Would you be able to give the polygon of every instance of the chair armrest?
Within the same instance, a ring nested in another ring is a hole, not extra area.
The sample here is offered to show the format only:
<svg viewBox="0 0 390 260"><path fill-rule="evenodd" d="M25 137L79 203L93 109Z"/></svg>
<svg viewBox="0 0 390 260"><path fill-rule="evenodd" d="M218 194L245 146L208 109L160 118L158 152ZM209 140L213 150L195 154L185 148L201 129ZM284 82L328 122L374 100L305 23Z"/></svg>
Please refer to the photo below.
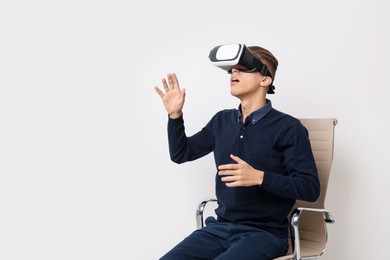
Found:
<svg viewBox="0 0 390 260"><path fill-rule="evenodd" d="M207 203L212 202L216 202L217 200L213 198L208 198L199 203L199 204L196 211L196 217L197 229L204 227L204 215L203 217L204 210L207 204Z"/></svg>
<svg viewBox="0 0 390 260"><path fill-rule="evenodd" d="M326 225L325 226L325 243L321 253L317 255L304 256L304 257L301 256L302 252L299 230L299 223L301 215L305 212L311 212L316 213L323 214L323 219L325 224L330 224L336 223L335 222L335 220L330 211L325 209L319 208L306 208L300 207L293 210L291 218L292 236L294 239L294 247L293 245L295 259L311 259L320 257L323 253L324 252L328 236L327 232Z"/></svg>
<svg viewBox="0 0 390 260"><path fill-rule="evenodd" d="M306 208L300 207L295 210L294 210L293 214L297 212L300 212L299 215L303 212L307 211L308 212L314 212L323 213L324 217L324 221L331 224L335 223L335 220L332 214L329 210L325 209L317 208Z"/></svg>

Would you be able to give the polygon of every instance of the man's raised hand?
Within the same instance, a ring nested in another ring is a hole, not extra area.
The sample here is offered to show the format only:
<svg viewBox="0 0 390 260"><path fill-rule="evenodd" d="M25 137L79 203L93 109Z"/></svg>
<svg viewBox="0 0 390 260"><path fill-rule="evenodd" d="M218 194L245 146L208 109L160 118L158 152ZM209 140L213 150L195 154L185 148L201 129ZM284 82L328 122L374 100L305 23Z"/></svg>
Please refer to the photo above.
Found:
<svg viewBox="0 0 390 260"><path fill-rule="evenodd" d="M181 89L176 75L175 73L167 74L167 78L162 78L162 83L164 88L164 92L156 85L154 88L161 98L163 102L165 108L171 119L176 119L182 115L182 109L184 104L185 98L185 88Z"/></svg>

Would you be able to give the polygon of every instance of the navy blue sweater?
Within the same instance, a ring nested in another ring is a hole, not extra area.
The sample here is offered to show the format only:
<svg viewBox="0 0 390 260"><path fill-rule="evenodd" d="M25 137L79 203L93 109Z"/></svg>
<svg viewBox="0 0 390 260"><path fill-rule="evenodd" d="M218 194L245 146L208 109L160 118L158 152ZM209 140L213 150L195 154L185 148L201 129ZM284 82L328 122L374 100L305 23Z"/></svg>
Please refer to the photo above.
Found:
<svg viewBox="0 0 390 260"><path fill-rule="evenodd" d="M177 163L182 163L194 160L214 152L216 167L223 164L236 163L230 158L230 154L236 155L256 169L264 171L263 184L254 186L229 188L221 181L221 177L216 173L216 194L218 201L218 206L215 211L219 221L226 221L259 227L280 237L287 237L288 227L287 215L297 199L309 201L315 201L319 195L320 185L307 131L298 119L273 109L270 101L267 99L267 105L254 112L247 117L245 123L242 123L240 109L229 109L218 112L207 124L203 129L190 137L186 137L183 117L168 120L168 137L171 160Z"/></svg>

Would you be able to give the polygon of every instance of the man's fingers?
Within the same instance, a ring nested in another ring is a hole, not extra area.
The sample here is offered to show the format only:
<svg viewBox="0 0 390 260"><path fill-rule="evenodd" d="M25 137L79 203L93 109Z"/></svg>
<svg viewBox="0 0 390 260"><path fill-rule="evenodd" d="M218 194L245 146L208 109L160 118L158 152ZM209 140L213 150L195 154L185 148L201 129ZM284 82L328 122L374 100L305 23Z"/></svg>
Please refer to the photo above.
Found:
<svg viewBox="0 0 390 260"><path fill-rule="evenodd" d="M242 186L242 181L238 179L236 178L238 177L232 176L230 177L224 177L220 179L225 183L225 185L228 187L237 187Z"/></svg>
<svg viewBox="0 0 390 260"><path fill-rule="evenodd" d="M234 171L226 170L221 170L223 171L219 171L218 174L221 176L229 176L234 175Z"/></svg>
<svg viewBox="0 0 390 260"><path fill-rule="evenodd" d="M223 177L220 179L224 182L232 182L236 181L236 180L235 176L225 176L227 177Z"/></svg>
<svg viewBox="0 0 390 260"><path fill-rule="evenodd" d="M166 93L170 90L169 89L167 82L165 78L163 78L162 81L163 86Z"/></svg>
<svg viewBox="0 0 390 260"><path fill-rule="evenodd" d="M219 165L218 169L221 170L234 170L239 168L239 165L237 164L226 164L222 165Z"/></svg>
<svg viewBox="0 0 390 260"><path fill-rule="evenodd" d="M230 169L222 170L218 171L218 175L223 176L233 176L240 175L242 174L242 170L241 172L240 168L236 168L238 169Z"/></svg>
<svg viewBox="0 0 390 260"><path fill-rule="evenodd" d="M175 73L172 73L171 75L173 86L173 88L178 89L180 89L179 82L177 77Z"/></svg>
<svg viewBox="0 0 390 260"><path fill-rule="evenodd" d="M168 81L168 85L170 89L174 89L175 88L174 85L173 78L172 74L168 74L167 77Z"/></svg>
<svg viewBox="0 0 390 260"><path fill-rule="evenodd" d="M180 89L179 83L177 77L175 73L168 73L166 78L162 78L162 83L165 91L166 93L170 90L175 89L181 90Z"/></svg>
<svg viewBox="0 0 390 260"><path fill-rule="evenodd" d="M229 182L225 183L226 186L230 188L242 186L239 184L241 183L236 181L234 182Z"/></svg>
<svg viewBox="0 0 390 260"><path fill-rule="evenodd" d="M164 97L164 93L156 86L154 88L155 90L162 99Z"/></svg>
<svg viewBox="0 0 390 260"><path fill-rule="evenodd" d="M244 161L240 158L239 157L232 154L229 156L235 161L238 163L242 163L240 164L247 163Z"/></svg>

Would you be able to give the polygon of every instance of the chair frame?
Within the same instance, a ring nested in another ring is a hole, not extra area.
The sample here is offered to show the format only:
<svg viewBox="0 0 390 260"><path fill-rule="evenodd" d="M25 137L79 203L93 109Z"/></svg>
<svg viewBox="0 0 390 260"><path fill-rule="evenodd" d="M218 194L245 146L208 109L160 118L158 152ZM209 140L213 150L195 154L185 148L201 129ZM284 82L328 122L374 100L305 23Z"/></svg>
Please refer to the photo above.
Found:
<svg viewBox="0 0 390 260"><path fill-rule="evenodd" d="M273 260L301 260L318 259L325 251L326 246L328 239L328 235L327 224L331 224L336 223L332 213L328 210L324 208L313 207L296 207L291 211L290 220L290 232L292 239L290 240L292 249L292 254L288 253L286 256L282 256ZM300 233L299 225L301 218L305 213L315 213L322 214L323 218L324 229L324 233L325 237L322 251L319 254L302 256ZM208 203L213 202L217 202L216 198L207 198L199 203L196 212L196 224L198 229L204 227L204 211ZM333 131L338 122L338 120L333 117ZM334 143L334 134L333 136L333 145ZM333 157L333 150L332 155Z"/></svg>

